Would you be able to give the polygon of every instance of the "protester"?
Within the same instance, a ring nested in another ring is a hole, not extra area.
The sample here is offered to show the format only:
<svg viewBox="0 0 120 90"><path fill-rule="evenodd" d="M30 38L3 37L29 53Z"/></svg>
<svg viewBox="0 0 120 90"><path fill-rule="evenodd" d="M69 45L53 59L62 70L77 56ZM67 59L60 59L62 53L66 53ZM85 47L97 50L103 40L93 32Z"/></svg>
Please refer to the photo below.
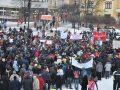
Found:
<svg viewBox="0 0 120 90"><path fill-rule="evenodd" d="M107 80L110 76L111 70L111 63L110 62L106 62L105 67L105 76Z"/></svg>
<svg viewBox="0 0 120 90"><path fill-rule="evenodd" d="M113 73L114 82L113 85L113 90L117 90L115 89L119 90L120 86L120 68L118 68L118 70Z"/></svg>
<svg viewBox="0 0 120 90"><path fill-rule="evenodd" d="M98 80L101 80L103 68L103 66L101 62L98 62L97 66L96 64L96 69Z"/></svg>
<svg viewBox="0 0 120 90"><path fill-rule="evenodd" d="M9 84L10 82L8 77L6 73L4 76L3 74L0 80L0 87L1 89L0 90L9 90Z"/></svg>
<svg viewBox="0 0 120 90"><path fill-rule="evenodd" d="M41 78L41 74L39 74L38 78L39 82L39 86L40 90L43 90L45 83L42 77Z"/></svg>
<svg viewBox="0 0 120 90"><path fill-rule="evenodd" d="M45 30L39 30L38 28L39 35L34 36L33 32L35 32L31 29L27 31L29 32L26 33L27 30L22 28L18 31L15 28L13 29L10 28L7 33L4 29L0 34L0 77L4 76L6 73L9 78L10 82L14 81L14 76L22 85L21 89L22 88L25 90L29 90L38 89L42 90L46 89L51 90L51 86L53 86L53 89L60 89L62 90L62 85L65 84L68 88L72 89L72 82L75 86L75 90L79 90L79 82L82 86L82 90L84 88L86 89L87 82L86 77L87 75L88 81L91 76L92 72L97 72L97 76L96 75L94 76L92 81L94 81L96 85L97 83L97 79L95 79L98 77L99 80L101 80L101 73L103 72L104 75L104 67L105 69L105 77L109 78L110 77L111 69L113 63L109 63L111 62L115 62L115 68L116 69L112 68L112 71L116 70L120 64L119 59L116 55L119 55L119 49L116 49L116 50L112 48L112 37L113 36L109 35L110 39L109 41L103 41L101 45L98 40L98 42L94 41L92 35L93 27L91 27L91 32L87 32L85 31L81 33L76 37L82 36L81 39L76 39L72 38L73 33L71 31L67 30L65 31L63 36L65 36L66 37L62 37L63 32L62 34L61 30L55 32L51 30L50 32ZM78 68L78 66L73 67L73 59L75 59L77 63L81 64L85 64L86 63L93 60L94 64L90 68L84 67ZM5 81L1 78L0 80L6 82L5 86L1 83L0 81L0 87L1 89L3 85L7 90L6 86L9 83L6 79ZM112 54L115 58L110 58L110 60L108 60L108 55ZM49 36L45 33L49 32L49 33L54 36ZM39 79L39 83L35 84L35 79L38 82ZM98 29L100 30L100 25L98 25ZM85 79L86 83L82 81L85 81L82 79ZM111 32L110 32L106 34L111 34ZM39 77L34 77L34 75ZM39 76L37 75L42 74ZM78 34L77 32L76 35Z"/></svg>
<svg viewBox="0 0 120 90"><path fill-rule="evenodd" d="M40 83L37 77L38 76L33 76L33 90L40 90L40 88L39 83Z"/></svg>
<svg viewBox="0 0 120 90"><path fill-rule="evenodd" d="M23 82L22 80L22 85L24 90L33 90L33 82L31 78L26 74L24 77Z"/></svg>
<svg viewBox="0 0 120 90"><path fill-rule="evenodd" d="M14 80L14 76L16 76L17 80L20 80L20 78L18 74L16 74L16 71L13 71L13 73L10 77L10 81Z"/></svg>
<svg viewBox="0 0 120 90"><path fill-rule="evenodd" d="M16 76L14 76L14 80L10 82L9 89L10 90L21 90L21 86L19 81L18 81Z"/></svg>
<svg viewBox="0 0 120 90"><path fill-rule="evenodd" d="M66 82L67 86L66 84L67 88L72 89L72 79L74 75L73 74L73 70L71 66L68 66L65 73L66 73L67 82L66 80Z"/></svg>
<svg viewBox="0 0 120 90"><path fill-rule="evenodd" d="M78 90L79 86L80 74L80 72L76 69L74 72L74 79L75 85L75 89Z"/></svg>
<svg viewBox="0 0 120 90"><path fill-rule="evenodd" d="M87 90L88 80L88 79L86 75L82 78L81 89L82 90Z"/></svg>
<svg viewBox="0 0 120 90"><path fill-rule="evenodd" d="M91 77L89 81L88 79L88 90L96 90L94 89L95 87L95 83L92 77Z"/></svg>

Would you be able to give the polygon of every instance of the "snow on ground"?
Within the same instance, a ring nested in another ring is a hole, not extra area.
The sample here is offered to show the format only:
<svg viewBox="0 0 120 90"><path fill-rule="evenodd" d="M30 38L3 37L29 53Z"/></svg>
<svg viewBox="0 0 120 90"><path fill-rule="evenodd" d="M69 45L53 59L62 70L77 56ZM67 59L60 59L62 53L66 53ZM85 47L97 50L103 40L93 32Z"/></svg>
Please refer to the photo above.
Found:
<svg viewBox="0 0 120 90"><path fill-rule="evenodd" d="M109 90L113 90L113 82L112 78L108 79L102 78L102 80L97 82L98 86L98 90ZM74 83L72 86L73 89L66 89L64 85L63 87L63 90L75 90L74 87ZM79 90L81 90L81 86L79 84ZM95 90L97 90L96 88L95 86Z"/></svg>

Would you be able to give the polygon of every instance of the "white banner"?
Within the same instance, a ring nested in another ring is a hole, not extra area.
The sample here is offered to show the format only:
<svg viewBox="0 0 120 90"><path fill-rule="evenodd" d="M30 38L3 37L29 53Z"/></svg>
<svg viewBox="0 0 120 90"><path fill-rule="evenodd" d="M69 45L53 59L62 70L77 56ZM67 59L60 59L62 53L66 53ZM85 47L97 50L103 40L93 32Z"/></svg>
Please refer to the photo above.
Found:
<svg viewBox="0 0 120 90"><path fill-rule="evenodd" d="M45 40L40 40L40 42L44 42L43 43L47 41Z"/></svg>
<svg viewBox="0 0 120 90"><path fill-rule="evenodd" d="M116 49L120 48L120 41L113 40L113 49L115 49L116 47Z"/></svg>
<svg viewBox="0 0 120 90"><path fill-rule="evenodd" d="M38 31L33 31L32 35L33 33L33 36L38 36Z"/></svg>
<svg viewBox="0 0 120 90"><path fill-rule="evenodd" d="M73 58L72 61L72 65L78 68L92 68L93 66L93 59L92 59L89 61L85 63L78 63L78 61Z"/></svg>
<svg viewBox="0 0 120 90"><path fill-rule="evenodd" d="M51 45L52 45L52 40L46 40L46 44Z"/></svg>
<svg viewBox="0 0 120 90"><path fill-rule="evenodd" d="M11 37L9 40L10 43L13 43L13 39Z"/></svg>
<svg viewBox="0 0 120 90"><path fill-rule="evenodd" d="M54 32L52 32L46 31L45 34L45 36L50 36L50 37L54 36Z"/></svg>
<svg viewBox="0 0 120 90"><path fill-rule="evenodd" d="M82 39L82 35L80 34L72 34L70 37L70 39L75 40L77 40Z"/></svg>
<svg viewBox="0 0 120 90"><path fill-rule="evenodd" d="M67 33L65 33L61 32L61 39L66 39L67 37Z"/></svg>

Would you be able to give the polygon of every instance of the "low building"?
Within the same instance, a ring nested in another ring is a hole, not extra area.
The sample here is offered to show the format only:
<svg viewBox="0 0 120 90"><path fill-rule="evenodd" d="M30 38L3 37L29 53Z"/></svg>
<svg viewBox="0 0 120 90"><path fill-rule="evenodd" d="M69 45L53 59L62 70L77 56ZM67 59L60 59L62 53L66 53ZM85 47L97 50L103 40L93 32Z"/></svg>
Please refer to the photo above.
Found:
<svg viewBox="0 0 120 90"><path fill-rule="evenodd" d="M25 13L29 12L27 11L28 1L24 0L1 0L0 5L0 21L8 21L6 20L11 21L16 21L20 19L24 20L25 17L27 17ZM32 21L33 19L33 18L37 16L39 17L38 15L42 14L46 14L47 13L48 5L48 0L31 0L31 12L30 16Z"/></svg>

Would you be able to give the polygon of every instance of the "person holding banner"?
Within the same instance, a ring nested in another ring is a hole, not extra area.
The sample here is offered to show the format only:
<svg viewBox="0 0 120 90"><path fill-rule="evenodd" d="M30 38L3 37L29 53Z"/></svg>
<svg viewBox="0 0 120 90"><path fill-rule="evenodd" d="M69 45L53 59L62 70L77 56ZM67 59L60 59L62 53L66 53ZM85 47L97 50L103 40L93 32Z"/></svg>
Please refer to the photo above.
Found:
<svg viewBox="0 0 120 90"><path fill-rule="evenodd" d="M74 78L75 82L74 86L75 84L75 89L78 90L79 90L79 85L80 73L76 68L74 72Z"/></svg>

